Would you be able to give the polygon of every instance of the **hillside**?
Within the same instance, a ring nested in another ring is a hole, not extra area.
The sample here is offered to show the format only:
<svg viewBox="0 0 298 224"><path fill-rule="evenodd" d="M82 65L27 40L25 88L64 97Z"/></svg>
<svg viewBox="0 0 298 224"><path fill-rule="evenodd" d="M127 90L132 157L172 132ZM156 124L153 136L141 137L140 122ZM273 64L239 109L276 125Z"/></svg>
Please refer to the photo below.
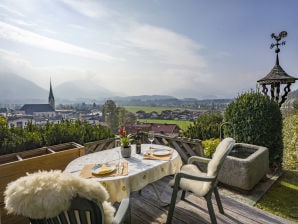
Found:
<svg viewBox="0 0 298 224"><path fill-rule="evenodd" d="M0 73L0 101L3 103L43 103L47 102L48 92L49 91L45 90L32 82L15 74L9 73Z"/></svg>
<svg viewBox="0 0 298 224"><path fill-rule="evenodd" d="M89 81L90 80L76 80L78 81L73 81L65 82L55 88L55 86L53 89L55 97L60 101L69 101L67 100L76 101L84 101L88 100L93 101L91 100L101 101L105 100L107 98L113 97L115 94L107 89L94 83Z"/></svg>
<svg viewBox="0 0 298 224"><path fill-rule="evenodd" d="M71 81L65 82L57 86L53 82L52 85L56 104L70 103L82 103L80 102L90 103L97 102L95 103L103 104L107 99L111 99L116 102L119 106L123 105L128 106L182 106L180 107L202 104L208 105L217 104L224 104L229 103L232 99L212 99L200 100L192 98L179 99L171 96L163 95L148 95L132 96L120 97L115 93L101 86L87 80L79 80L75 81ZM32 82L16 74L6 73L0 73L0 104L15 104L38 103L47 103L48 99L49 89L44 89Z"/></svg>

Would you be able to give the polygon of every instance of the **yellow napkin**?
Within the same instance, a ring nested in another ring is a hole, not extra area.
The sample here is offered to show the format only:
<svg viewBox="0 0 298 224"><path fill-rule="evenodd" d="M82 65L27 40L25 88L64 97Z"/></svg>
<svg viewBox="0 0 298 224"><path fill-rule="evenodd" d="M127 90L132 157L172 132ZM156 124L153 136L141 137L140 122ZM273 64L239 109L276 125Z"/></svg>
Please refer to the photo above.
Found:
<svg viewBox="0 0 298 224"><path fill-rule="evenodd" d="M127 176L128 174L128 162L126 161L122 163L122 166L121 173L116 171L119 171L119 169L118 165L116 165L116 169L112 172L110 172L103 174L93 174L92 172L92 168L97 164L88 164L84 166L80 173L80 176L84 178L102 177L106 177L121 176Z"/></svg>
<svg viewBox="0 0 298 224"><path fill-rule="evenodd" d="M113 169L105 164L103 164L99 170L98 172L93 172L93 173L98 175L101 174L99 175L106 174L113 171Z"/></svg>

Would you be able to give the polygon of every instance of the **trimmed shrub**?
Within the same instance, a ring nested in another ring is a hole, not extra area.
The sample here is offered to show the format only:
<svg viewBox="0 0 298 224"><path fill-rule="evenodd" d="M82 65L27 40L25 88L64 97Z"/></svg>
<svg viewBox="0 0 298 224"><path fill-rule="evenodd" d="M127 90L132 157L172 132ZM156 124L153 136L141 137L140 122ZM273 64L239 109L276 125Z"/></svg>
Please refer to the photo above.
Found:
<svg viewBox="0 0 298 224"><path fill-rule="evenodd" d="M224 116L225 121L233 123L235 127L235 139L239 142L263 146L267 147L269 150L269 162L271 168L278 168L282 165L283 151L282 126L282 115L278 104L267 96L260 93L251 91L252 92L247 92L237 97L226 109ZM226 126L224 129L225 135L231 135L232 130L231 127Z"/></svg>

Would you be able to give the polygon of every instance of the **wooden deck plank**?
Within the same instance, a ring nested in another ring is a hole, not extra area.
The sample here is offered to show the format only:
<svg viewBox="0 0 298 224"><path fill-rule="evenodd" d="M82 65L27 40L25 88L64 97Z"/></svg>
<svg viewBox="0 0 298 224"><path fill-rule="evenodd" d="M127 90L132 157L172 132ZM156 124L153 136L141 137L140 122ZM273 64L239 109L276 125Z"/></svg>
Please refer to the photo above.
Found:
<svg viewBox="0 0 298 224"><path fill-rule="evenodd" d="M271 223L280 224L286 224L295 223L276 216L259 209L239 202L233 199L221 195L222 203L224 208L225 214L220 214L215 200L213 200L213 204L217 219L218 224L224 223L225 224L267 224ZM131 193L132 224L160 224L166 222L168 210L168 206L164 207L160 204L151 186L149 185L142 190L141 196L138 192ZM189 224L198 223L207 224L211 222L205 200L192 194L186 194L186 202L178 199L176 205L172 223L175 224ZM163 200L170 201L172 190L168 185L168 181L173 177L166 177L154 183L155 185L160 192ZM28 224L24 220L19 217L7 216L4 214L3 205L0 206L2 218L1 224Z"/></svg>

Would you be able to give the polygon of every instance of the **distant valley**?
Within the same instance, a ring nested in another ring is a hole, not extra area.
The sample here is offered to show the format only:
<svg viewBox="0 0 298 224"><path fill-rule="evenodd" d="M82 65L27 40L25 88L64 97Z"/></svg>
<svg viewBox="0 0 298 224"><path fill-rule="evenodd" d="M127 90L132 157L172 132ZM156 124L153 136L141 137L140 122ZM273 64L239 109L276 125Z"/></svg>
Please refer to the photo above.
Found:
<svg viewBox="0 0 298 224"><path fill-rule="evenodd" d="M189 98L179 99L171 96L163 95L149 95L131 96L121 97L105 88L86 80L82 81L73 81L65 82L58 86L53 86L53 90L56 102L56 104L64 104L83 103L81 102L103 104L108 99L115 101L119 106L123 105L155 106L180 106L187 105L210 104L225 104L231 102L233 99L209 99L199 100L195 98ZM0 104L15 104L38 103L47 103L48 99L49 89L44 89L32 82L18 75L9 73L0 73ZM298 89L289 94L289 99L297 98Z"/></svg>

